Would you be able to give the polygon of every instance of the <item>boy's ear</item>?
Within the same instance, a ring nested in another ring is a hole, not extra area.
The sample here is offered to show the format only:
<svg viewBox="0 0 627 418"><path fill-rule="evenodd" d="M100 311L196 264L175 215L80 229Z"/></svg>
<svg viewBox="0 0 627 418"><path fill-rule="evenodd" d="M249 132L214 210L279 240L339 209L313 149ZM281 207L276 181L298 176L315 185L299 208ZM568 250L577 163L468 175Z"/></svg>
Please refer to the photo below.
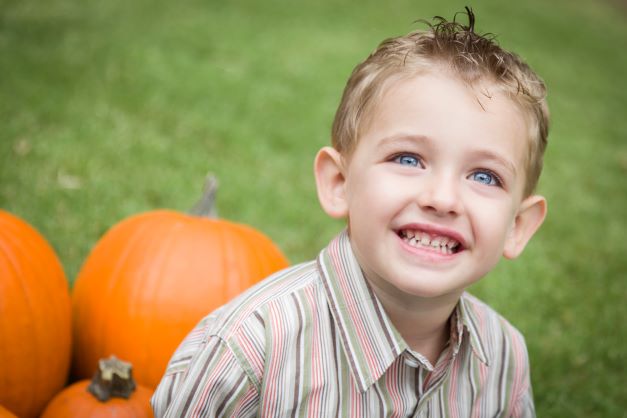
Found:
<svg viewBox="0 0 627 418"><path fill-rule="evenodd" d="M509 234L506 240L503 254L505 258L514 259L520 255L528 242L544 221L547 211L547 203L544 197L537 195L531 195L523 201L515 218Z"/></svg>
<svg viewBox="0 0 627 418"><path fill-rule="evenodd" d="M346 217L348 213L348 209L345 192L345 184L344 161L340 153L335 149L331 147L323 147L316 156L314 164L314 172L316 181L318 197L323 210L330 216L334 218L342 218Z"/></svg>

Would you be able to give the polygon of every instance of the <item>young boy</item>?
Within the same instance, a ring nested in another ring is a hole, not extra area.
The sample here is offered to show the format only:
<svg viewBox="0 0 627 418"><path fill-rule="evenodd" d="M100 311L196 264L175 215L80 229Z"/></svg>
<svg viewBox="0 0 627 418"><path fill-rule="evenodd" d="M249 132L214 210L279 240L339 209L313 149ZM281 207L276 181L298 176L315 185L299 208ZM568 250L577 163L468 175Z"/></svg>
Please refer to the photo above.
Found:
<svg viewBox="0 0 627 418"><path fill-rule="evenodd" d="M469 26L440 19L428 29L385 41L351 73L333 125L333 146L320 149L314 164L319 200L329 216L347 219L347 229L322 250L317 260L294 266L269 278L202 320L176 351L152 400L156 417L459 417L534 416L527 352L522 335L492 309L463 291L491 270L501 257L517 258L546 215L546 199L533 193L540 173L549 125L544 83L521 59L474 32L474 17L468 9Z"/></svg>

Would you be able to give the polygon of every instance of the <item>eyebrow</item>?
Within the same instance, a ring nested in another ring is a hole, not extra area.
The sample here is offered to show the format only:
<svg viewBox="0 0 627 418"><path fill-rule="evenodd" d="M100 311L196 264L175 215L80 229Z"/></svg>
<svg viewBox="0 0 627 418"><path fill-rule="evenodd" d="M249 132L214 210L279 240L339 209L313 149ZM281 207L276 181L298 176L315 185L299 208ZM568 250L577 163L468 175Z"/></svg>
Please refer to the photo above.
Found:
<svg viewBox="0 0 627 418"><path fill-rule="evenodd" d="M378 147L384 148L389 146L401 144L413 144L420 143L432 147L435 139L425 135L399 133L381 139ZM514 177L517 176L517 171L516 166L512 161L488 149L478 150L472 153L473 159L485 160L496 163L511 173Z"/></svg>
<svg viewBox="0 0 627 418"><path fill-rule="evenodd" d="M489 150L481 150L473 153L473 157L483 160L487 160L495 163L501 166L508 171L515 177L517 176L517 171L516 166L513 162L508 159L501 156Z"/></svg>
<svg viewBox="0 0 627 418"><path fill-rule="evenodd" d="M429 145L434 141L430 137L423 135L411 134L407 134L402 133L398 134L395 134L381 139L381 140L378 146L380 147L384 147L392 145L407 143L424 143Z"/></svg>

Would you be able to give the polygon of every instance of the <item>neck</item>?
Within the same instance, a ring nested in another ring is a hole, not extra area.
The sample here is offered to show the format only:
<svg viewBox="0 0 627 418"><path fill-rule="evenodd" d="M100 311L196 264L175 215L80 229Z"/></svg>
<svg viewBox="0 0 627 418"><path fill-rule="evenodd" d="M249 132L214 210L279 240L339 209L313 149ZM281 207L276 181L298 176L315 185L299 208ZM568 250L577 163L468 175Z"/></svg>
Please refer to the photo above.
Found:
<svg viewBox="0 0 627 418"><path fill-rule="evenodd" d="M410 302L402 303L396 298L376 288L372 288L381 302L388 316L405 341L411 349L425 356L434 366L450 337L450 317L458 302L460 294L453 295L443 298L411 298Z"/></svg>

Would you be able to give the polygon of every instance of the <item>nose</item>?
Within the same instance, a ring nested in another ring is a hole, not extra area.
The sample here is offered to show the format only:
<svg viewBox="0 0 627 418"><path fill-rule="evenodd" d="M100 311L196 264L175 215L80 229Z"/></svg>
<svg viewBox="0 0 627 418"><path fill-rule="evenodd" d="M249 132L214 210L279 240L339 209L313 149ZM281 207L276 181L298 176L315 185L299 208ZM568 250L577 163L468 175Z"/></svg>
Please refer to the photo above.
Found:
<svg viewBox="0 0 627 418"><path fill-rule="evenodd" d="M426 177L421 185L417 197L417 202L421 209L430 212L439 216L453 215L457 215L461 213L463 207L458 182L451 176L437 175L433 174Z"/></svg>

